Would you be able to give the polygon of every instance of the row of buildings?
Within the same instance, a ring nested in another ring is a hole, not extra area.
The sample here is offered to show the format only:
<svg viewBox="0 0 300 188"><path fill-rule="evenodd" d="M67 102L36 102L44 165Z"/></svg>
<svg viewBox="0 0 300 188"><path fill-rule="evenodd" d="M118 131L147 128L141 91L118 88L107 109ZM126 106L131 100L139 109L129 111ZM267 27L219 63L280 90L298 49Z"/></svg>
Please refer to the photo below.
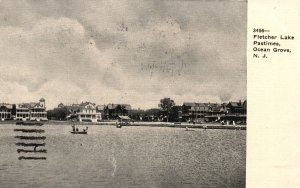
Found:
<svg viewBox="0 0 300 188"><path fill-rule="evenodd" d="M233 120L237 121L246 122L247 106L247 101L240 101L236 102L231 102L219 104L217 103L205 103L189 102L185 102L181 105L174 105L168 109L151 109L152 113L143 113L140 117L135 113L129 112L129 116L134 115L135 119L139 119L144 121L162 121L185 122L201 122L205 121L207 122L212 121Z"/></svg>
<svg viewBox="0 0 300 188"><path fill-rule="evenodd" d="M3 120L12 120L10 119L17 120L36 120L38 121L43 120L47 120L47 116L45 100L46 99L42 98L37 102L23 103L18 104L14 104L0 103L0 119Z"/></svg>
<svg viewBox="0 0 300 188"><path fill-rule="evenodd" d="M58 107L53 110L55 112L52 114L60 115L57 113L64 114L65 117L61 117L58 119L71 119L80 121L93 122L98 122L102 120L103 119L116 119L120 116L124 116L129 114L127 113L131 110L131 106L128 104L116 104L98 105L94 104L96 103L87 102L83 102L79 104L73 104L65 105L62 103L59 104ZM58 117L54 115L54 116L49 118L54 118Z"/></svg>
<svg viewBox="0 0 300 188"><path fill-rule="evenodd" d="M226 118L229 119L239 119L244 121L246 120L247 108L247 101L245 100L246 101L231 102L219 104L217 103L185 103L184 102L182 106L173 106L178 109L178 119L182 121L198 121L196 120L214 121Z"/></svg>
<svg viewBox="0 0 300 188"><path fill-rule="evenodd" d="M233 119L237 120L246 121L247 106L247 102L237 101L239 102L231 102L219 104L217 103L204 103L186 102L181 105L174 105L165 113L162 109L158 109L140 110L132 109L129 104L118 104L96 105L95 103L87 102L83 102L79 104L63 105L65 104L61 103L53 110L64 115L61 116L54 116L48 118L53 119L51 118L63 120L68 119L75 119L79 121L97 122L103 120L112 120L117 119L121 116L129 116L132 120L139 121L173 121L186 122L209 121L214 121L224 119Z"/></svg>
<svg viewBox="0 0 300 188"><path fill-rule="evenodd" d="M195 118L202 118L206 116L213 115L237 114L246 114L247 103L246 101L242 102L240 101L238 102L232 102L220 104L216 103L185 103L181 106L179 106L179 107L182 112L182 116L192 117Z"/></svg>
<svg viewBox="0 0 300 188"><path fill-rule="evenodd" d="M109 120L116 119L120 116L128 116L134 120L139 121L171 121L188 122L207 121L214 121L226 118L240 119L242 121L246 121L247 105L247 101L230 102L221 104L215 103L206 103L186 102L181 105L173 105L167 113L160 109L138 110L131 109L131 105L127 104L114 104L100 105L90 102L84 102L77 104L69 104L65 105L62 103L52 110L46 111L46 106L45 99L43 98L36 102L14 104L0 103L0 120L37 120L37 121L50 119L61 120L68 120L68 119L80 121L93 122L98 122L104 119Z"/></svg>

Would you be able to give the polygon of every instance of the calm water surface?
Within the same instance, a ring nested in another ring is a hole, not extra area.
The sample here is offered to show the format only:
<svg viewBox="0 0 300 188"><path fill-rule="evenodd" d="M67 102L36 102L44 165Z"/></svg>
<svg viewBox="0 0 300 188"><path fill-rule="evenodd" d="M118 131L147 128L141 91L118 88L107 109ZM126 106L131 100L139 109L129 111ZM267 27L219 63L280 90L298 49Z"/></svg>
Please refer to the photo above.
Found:
<svg viewBox="0 0 300 188"><path fill-rule="evenodd" d="M17 148L23 148L14 144L18 142L24 142L14 137L14 136L27 134L12 131L16 128L21 128L14 125L0 125L0 187L73 187L199 187L245 187L246 149L246 131L226 130L205 130L198 129L187 131L178 128L132 127L124 127L120 129L110 126L103 126L95 125L89 127L88 135L73 135L68 132L72 129L70 125L45 125L41 127L46 131L42 135L47 137L45 141L48 152L44 154L17 154ZM18 156L45 156L48 160L18 160ZM34 133L30 135L40 135Z"/></svg>

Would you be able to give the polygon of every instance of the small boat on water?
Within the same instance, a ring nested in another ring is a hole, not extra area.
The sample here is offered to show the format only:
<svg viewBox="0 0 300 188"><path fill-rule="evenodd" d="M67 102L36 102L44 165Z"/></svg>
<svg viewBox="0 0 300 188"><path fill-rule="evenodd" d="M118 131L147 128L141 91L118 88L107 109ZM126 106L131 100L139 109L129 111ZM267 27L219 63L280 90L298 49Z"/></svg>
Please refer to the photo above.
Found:
<svg viewBox="0 0 300 188"><path fill-rule="evenodd" d="M122 126L119 122L116 126L118 128L122 128Z"/></svg>
<svg viewBox="0 0 300 188"><path fill-rule="evenodd" d="M85 128L87 129L84 129L81 131L80 132L78 128L75 128L75 126L73 123L72 127L72 131L69 132L72 134L87 134L88 127Z"/></svg>
<svg viewBox="0 0 300 188"><path fill-rule="evenodd" d="M15 123L17 124L15 125L24 125L27 126L25 125L30 126L41 126L44 124L42 122L32 121L20 121Z"/></svg>

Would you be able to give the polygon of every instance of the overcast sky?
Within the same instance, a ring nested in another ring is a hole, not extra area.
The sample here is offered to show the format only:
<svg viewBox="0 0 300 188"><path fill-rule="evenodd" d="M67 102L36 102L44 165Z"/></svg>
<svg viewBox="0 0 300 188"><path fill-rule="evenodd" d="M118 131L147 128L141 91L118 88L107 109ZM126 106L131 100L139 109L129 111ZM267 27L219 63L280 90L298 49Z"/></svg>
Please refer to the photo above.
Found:
<svg viewBox="0 0 300 188"><path fill-rule="evenodd" d="M160 99L166 97L171 97L179 106L184 102L213 102L232 101L246 98L246 42L247 20L247 2L239 0L143 0L124 0L120 1L114 0L99 1L95 0L47 0L43 1L29 0L0 0L0 102L7 102L12 103L38 101L41 97L45 97L47 107L52 108L61 103L75 103L85 101L90 101L98 104L117 103L129 103L135 108L146 108L157 107Z"/></svg>

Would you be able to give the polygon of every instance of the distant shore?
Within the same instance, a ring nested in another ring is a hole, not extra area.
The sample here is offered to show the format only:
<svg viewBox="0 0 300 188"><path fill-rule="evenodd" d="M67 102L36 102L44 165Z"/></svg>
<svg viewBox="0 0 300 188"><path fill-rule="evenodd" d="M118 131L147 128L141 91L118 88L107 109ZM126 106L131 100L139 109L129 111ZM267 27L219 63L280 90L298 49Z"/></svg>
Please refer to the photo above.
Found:
<svg viewBox="0 0 300 188"><path fill-rule="evenodd" d="M164 127L185 128L190 128L211 129L233 129L246 130L246 125L235 125L237 126L231 125L223 125L216 123L205 123L197 124L199 123L192 124L194 123L180 122L144 122L138 121L125 126L138 126L159 127ZM77 125L106 125L115 126L117 123L117 121L111 121L91 122L81 122L61 121L50 120L48 121L43 121L44 124L65 125L71 125L74 123ZM4 121L0 121L0 124L14 124L18 121L12 120L8 120Z"/></svg>

